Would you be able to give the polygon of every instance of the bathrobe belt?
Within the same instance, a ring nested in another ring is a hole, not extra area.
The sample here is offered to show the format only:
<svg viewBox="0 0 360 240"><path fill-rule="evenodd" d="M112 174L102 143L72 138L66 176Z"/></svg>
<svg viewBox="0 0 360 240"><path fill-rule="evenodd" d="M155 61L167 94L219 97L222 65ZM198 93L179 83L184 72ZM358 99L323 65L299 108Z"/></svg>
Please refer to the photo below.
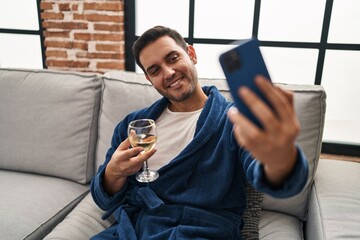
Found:
<svg viewBox="0 0 360 240"><path fill-rule="evenodd" d="M159 208L164 205L164 203L154 192L150 187L140 187L136 190L138 191L134 191L135 196L135 200L134 198L132 199L136 201L134 203L134 204L140 207L145 208L150 211L153 211Z"/></svg>

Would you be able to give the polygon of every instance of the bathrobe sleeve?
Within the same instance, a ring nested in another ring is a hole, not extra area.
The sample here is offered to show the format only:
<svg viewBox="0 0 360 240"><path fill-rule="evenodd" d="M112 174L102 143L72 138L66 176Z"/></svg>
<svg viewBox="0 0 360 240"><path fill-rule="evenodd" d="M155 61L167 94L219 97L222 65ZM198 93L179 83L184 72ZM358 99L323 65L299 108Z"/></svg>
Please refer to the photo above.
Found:
<svg viewBox="0 0 360 240"><path fill-rule="evenodd" d="M106 167L112 156L115 151L120 144L126 137L126 133L127 129L126 126L126 121L123 121L116 126L111 142L111 146L107 151L104 164L100 166L97 173L92 180L90 188L92 196L96 204L103 210L109 212L103 217L105 218L118 208L125 200L125 194L128 187L128 180L125 184L121 190L113 195L108 194L103 187L103 178Z"/></svg>
<svg viewBox="0 0 360 240"><path fill-rule="evenodd" d="M132 181L131 177L127 179L126 183L120 191L111 196L104 190L103 185L103 178L105 169L113 154L121 143L128 137L127 131L128 125L133 119L148 118L155 119L161 114L163 110L168 104L168 99L162 98L147 108L140 109L129 114L115 127L112 138L110 147L106 154L105 158L105 162L99 168L97 173L93 179L91 183L90 191L95 202L99 207L108 212L102 217L105 219L110 215L118 208L122 205L126 204L129 198L131 198L131 191L135 186L130 181Z"/></svg>
<svg viewBox="0 0 360 240"><path fill-rule="evenodd" d="M277 198L286 198L291 197L301 192L305 186L308 178L308 163L307 159L301 149L297 145L297 162L292 172L289 176L284 182L281 187L273 188L266 178L263 166L260 162L255 159L253 159L249 153L245 151L242 152L241 156L245 173L247 178L251 183L256 190L263 192Z"/></svg>

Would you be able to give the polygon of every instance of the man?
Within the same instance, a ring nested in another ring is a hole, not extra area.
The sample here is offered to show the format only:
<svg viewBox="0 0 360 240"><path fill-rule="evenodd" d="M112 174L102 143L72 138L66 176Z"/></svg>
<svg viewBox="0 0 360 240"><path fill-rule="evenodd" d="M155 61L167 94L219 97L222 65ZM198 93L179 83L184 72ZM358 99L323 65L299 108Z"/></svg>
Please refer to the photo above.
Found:
<svg viewBox="0 0 360 240"><path fill-rule="evenodd" d="M197 58L194 47L187 45L182 37L174 30L160 26L147 30L134 44L133 50L137 63L143 70L146 77L163 97L149 107L130 114L116 126L110 148L107 153L105 162L100 168L91 185L91 193L98 206L107 211L106 217L113 213L117 221L114 225L94 237L95 239L242 239L239 230L243 225L241 216L246 206L245 185L247 181L259 190L276 197L290 197L300 192L306 183L308 172L307 160L294 142L299 130L299 125L294 110L292 94L271 85L259 75L256 80L257 85L274 107L274 112L269 108L247 88L240 89L239 95L264 125L262 130L253 124L226 101L215 87L201 87L198 81L196 68ZM150 118L155 120L158 128L158 138L157 149L144 153L141 147L131 148L127 135L128 122L140 118ZM158 166L159 178L154 182L147 184L137 182L134 176L141 168L143 162L151 157L151 166Z"/></svg>

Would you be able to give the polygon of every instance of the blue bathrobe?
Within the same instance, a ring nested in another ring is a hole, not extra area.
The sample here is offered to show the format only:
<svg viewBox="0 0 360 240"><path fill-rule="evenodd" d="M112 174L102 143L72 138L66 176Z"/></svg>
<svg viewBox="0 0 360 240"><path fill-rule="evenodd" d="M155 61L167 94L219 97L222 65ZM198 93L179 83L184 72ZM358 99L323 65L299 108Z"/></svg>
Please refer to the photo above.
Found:
<svg viewBox="0 0 360 240"><path fill-rule="evenodd" d="M130 114L116 126L110 148L107 152L105 162L99 169L91 184L91 192L94 200L99 207L107 212L104 219L113 213L117 222L114 225L93 237L93 239L236 239L242 239L240 232L243 225L241 216L246 206L245 185L247 181L258 190L280 198L293 196L302 190L306 182L308 174L308 168L307 161L302 151L298 148L297 163L292 174L281 188L274 189L267 183L262 166L259 162L253 159L249 152L239 147L233 135L233 125L227 118L226 112L233 104L226 101L216 87L203 87L203 91L207 94L208 99L197 122L194 138L182 152L159 170L160 177L152 183L140 183L136 181L135 176L128 177L126 184L121 190L112 196L107 195L102 186L102 179L106 166L117 147L127 136L127 127L129 122L136 119L144 118L157 119L170 102L166 98L162 98L149 107Z"/></svg>

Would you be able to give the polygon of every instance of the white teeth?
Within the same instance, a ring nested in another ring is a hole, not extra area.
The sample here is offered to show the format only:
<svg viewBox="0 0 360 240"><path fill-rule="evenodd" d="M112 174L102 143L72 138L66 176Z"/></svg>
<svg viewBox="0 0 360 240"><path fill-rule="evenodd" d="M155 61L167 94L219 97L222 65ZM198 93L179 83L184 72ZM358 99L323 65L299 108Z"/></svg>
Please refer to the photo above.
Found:
<svg viewBox="0 0 360 240"><path fill-rule="evenodd" d="M177 81L170 85L170 87L173 87L177 85L178 83L179 85L180 80Z"/></svg>

